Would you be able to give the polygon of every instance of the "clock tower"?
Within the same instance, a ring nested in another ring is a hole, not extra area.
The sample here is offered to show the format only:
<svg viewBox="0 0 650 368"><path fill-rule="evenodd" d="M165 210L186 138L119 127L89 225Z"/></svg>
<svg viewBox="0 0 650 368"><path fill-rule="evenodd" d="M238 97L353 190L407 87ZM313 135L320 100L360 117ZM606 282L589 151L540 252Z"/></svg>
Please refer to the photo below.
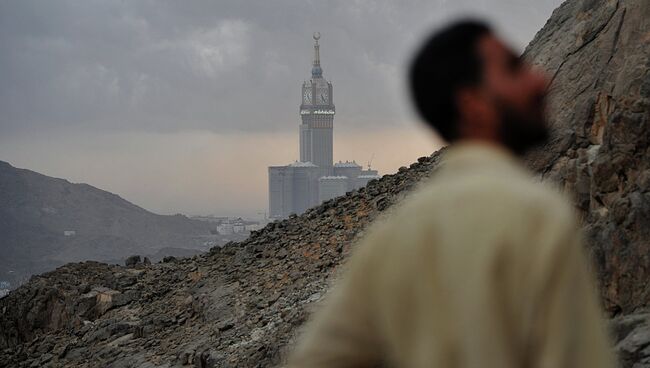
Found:
<svg viewBox="0 0 650 368"><path fill-rule="evenodd" d="M313 35L314 43L314 57L310 79L302 84L300 112L301 120L299 133L300 149L300 160L286 165L268 167L269 191L269 213L271 218L280 219L288 217L292 214L300 214L312 207L332 198L343 195L347 192L363 187L371 180L379 178L376 170L365 170L354 161L350 161L333 163L333 121L335 113L332 84L323 77L323 72L320 64L319 45L320 34L316 31Z"/></svg>
<svg viewBox="0 0 650 368"><path fill-rule="evenodd" d="M302 102L300 106L301 123L300 128L300 162L310 162L329 172L333 164L333 120L335 112L335 107L333 103L332 84L323 78L320 64L319 45L320 33L316 31L313 35L314 43L314 57L310 80L303 83L302 88Z"/></svg>

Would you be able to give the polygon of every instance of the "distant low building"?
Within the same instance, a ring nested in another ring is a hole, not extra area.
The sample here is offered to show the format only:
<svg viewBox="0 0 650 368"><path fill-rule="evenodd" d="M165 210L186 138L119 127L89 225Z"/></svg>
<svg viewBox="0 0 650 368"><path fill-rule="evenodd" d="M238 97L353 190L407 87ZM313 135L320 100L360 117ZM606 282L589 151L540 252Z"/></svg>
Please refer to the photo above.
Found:
<svg viewBox="0 0 650 368"><path fill-rule="evenodd" d="M76 231L74 230L65 230L64 232L63 230L63 235L67 237L71 237L76 235Z"/></svg>
<svg viewBox="0 0 650 368"><path fill-rule="evenodd" d="M240 217L216 216L193 216L192 219L208 222L214 224L215 228L210 232L213 234L225 235L244 234L254 230L259 230L262 226L258 220L245 219Z"/></svg>
<svg viewBox="0 0 650 368"><path fill-rule="evenodd" d="M234 228L232 224L228 222L226 222L218 225L217 226L217 231L222 235L230 235L234 233Z"/></svg>
<svg viewBox="0 0 650 368"><path fill-rule="evenodd" d="M236 233L242 233L246 231L246 225L242 222L238 223L233 224L233 232Z"/></svg>
<svg viewBox="0 0 650 368"><path fill-rule="evenodd" d="M349 184L349 178L346 176L326 176L319 178L319 202L323 202L330 199L343 195L348 191Z"/></svg>
<svg viewBox="0 0 650 368"><path fill-rule="evenodd" d="M245 230L249 232L253 231L257 231L261 229L263 226L263 225L259 223L254 223L256 224L247 224Z"/></svg>
<svg viewBox="0 0 650 368"><path fill-rule="evenodd" d="M356 184L357 188L365 187L371 180L379 179L382 177L375 172L375 174L367 174L361 175L356 178Z"/></svg>

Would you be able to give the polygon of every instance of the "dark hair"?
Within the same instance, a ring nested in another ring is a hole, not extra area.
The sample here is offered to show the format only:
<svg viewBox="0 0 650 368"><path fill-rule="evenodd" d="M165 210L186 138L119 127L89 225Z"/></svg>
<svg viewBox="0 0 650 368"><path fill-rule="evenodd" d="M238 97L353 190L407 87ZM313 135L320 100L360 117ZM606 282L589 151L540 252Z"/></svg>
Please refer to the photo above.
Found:
<svg viewBox="0 0 650 368"><path fill-rule="evenodd" d="M455 100L455 94L460 87L476 85L482 80L482 63L476 47L478 39L483 35L491 33L489 26L479 21L471 20L462 20L449 25L432 35L424 44L416 54L411 66L409 75L411 92L416 108L423 119L441 135L446 141L453 141L458 137L457 125L458 112Z"/></svg>

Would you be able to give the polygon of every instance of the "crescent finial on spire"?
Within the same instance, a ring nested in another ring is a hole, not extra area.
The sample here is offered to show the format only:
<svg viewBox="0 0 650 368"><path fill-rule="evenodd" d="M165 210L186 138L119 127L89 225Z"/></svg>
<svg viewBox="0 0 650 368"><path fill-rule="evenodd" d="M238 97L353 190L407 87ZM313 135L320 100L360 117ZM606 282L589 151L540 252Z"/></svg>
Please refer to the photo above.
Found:
<svg viewBox="0 0 650 368"><path fill-rule="evenodd" d="M312 72L312 76L315 77L320 77L322 74L322 70L320 66L320 62L319 45L318 41L321 37L320 32L314 32L313 35L313 39L315 40L314 47L314 56Z"/></svg>

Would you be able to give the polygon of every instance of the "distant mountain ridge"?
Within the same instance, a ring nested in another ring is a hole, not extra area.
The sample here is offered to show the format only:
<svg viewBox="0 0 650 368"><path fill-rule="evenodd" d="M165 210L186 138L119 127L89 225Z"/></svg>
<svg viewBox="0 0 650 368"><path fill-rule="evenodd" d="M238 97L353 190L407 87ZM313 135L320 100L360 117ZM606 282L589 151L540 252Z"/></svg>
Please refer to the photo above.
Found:
<svg viewBox="0 0 650 368"><path fill-rule="evenodd" d="M86 184L75 184L63 179L49 177L30 170L17 168L4 161L0 161L0 253L0 279L16 283L35 273L41 273L68 262L87 260L119 261L132 254L154 254L163 248L200 248L200 241L194 237L209 234L209 225L180 215L167 216L154 214L129 202L117 195Z"/></svg>

